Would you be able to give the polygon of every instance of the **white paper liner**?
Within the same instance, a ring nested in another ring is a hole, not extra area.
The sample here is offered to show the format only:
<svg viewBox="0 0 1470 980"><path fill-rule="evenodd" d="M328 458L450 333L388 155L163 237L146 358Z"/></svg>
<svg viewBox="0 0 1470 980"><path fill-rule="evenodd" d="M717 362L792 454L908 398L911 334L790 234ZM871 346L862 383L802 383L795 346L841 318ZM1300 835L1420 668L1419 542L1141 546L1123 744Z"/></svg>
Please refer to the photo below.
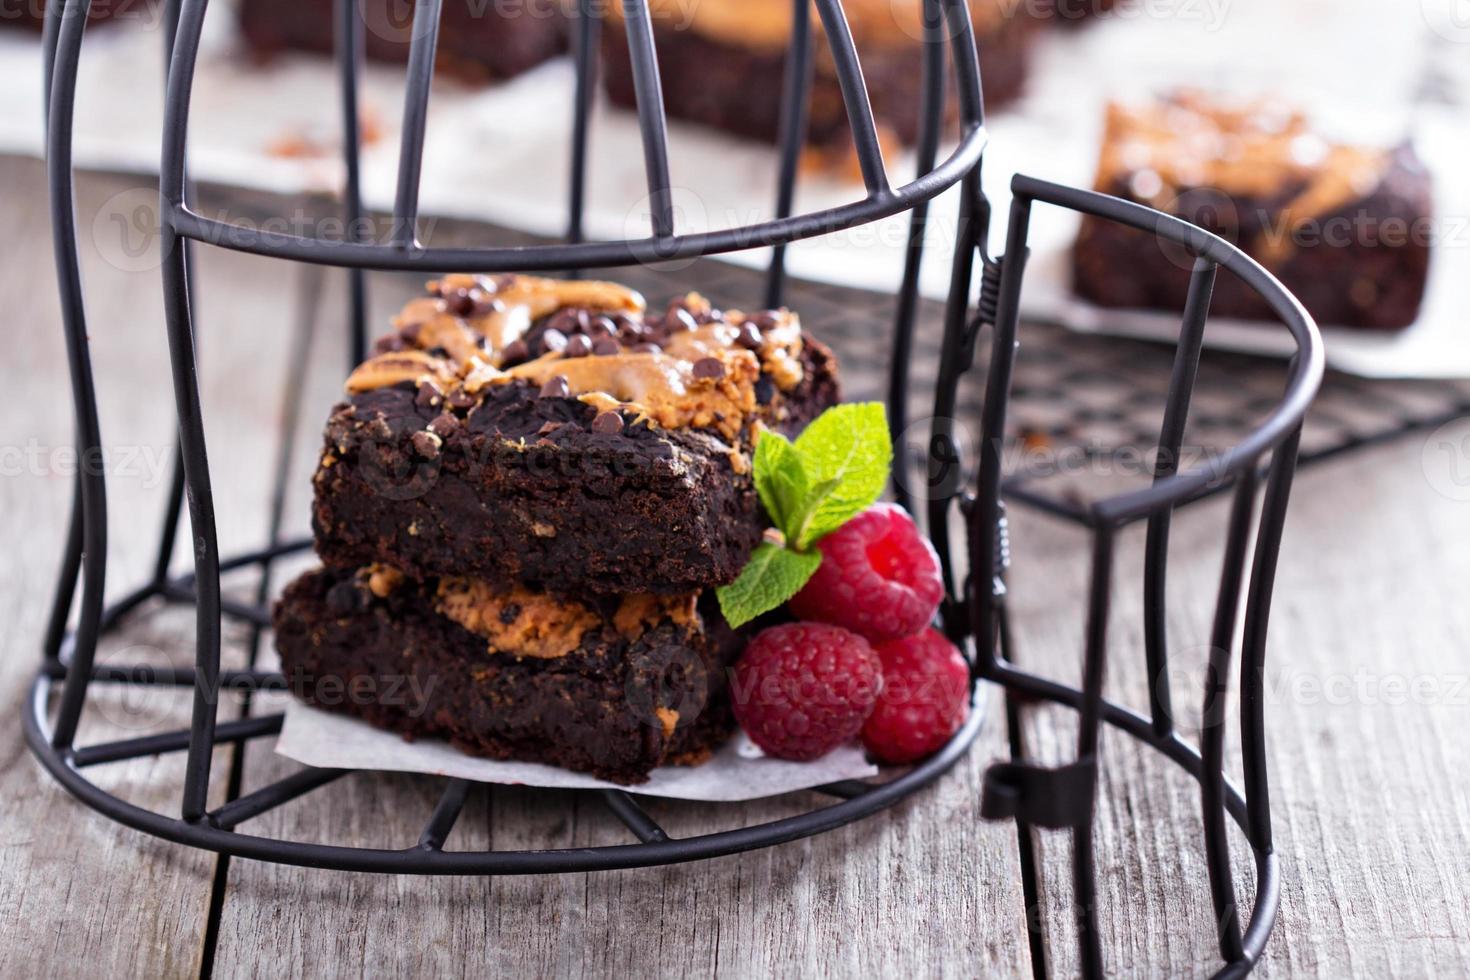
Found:
<svg viewBox="0 0 1470 980"><path fill-rule="evenodd" d="M413 742L350 717L317 709L293 700L286 707L283 728L276 744L276 752L309 766L421 773L462 778L479 782L571 789L625 789L644 795L707 802L735 802L774 796L841 780L870 778L880 772L857 746L843 746L815 761L799 763L765 757L743 734L737 734L701 766L665 766L653 771L648 782L628 787L551 766L525 762L504 762L467 756L442 740L422 739Z"/></svg>
<svg viewBox="0 0 1470 980"><path fill-rule="evenodd" d="M1081 30L1050 30L1038 46L1028 96L1014 108L991 117L985 187L1003 218L1009 178L1015 171L1085 187L1092 177L1103 101L1189 84L1248 93L1278 92L1310 109L1316 122L1344 138L1393 141L1410 131L1437 180L1437 246L1430 295L1419 323L1401 335L1327 330L1329 363L1340 370L1372 377L1470 377L1470 346L1462 337L1470 282L1470 191L1463 164L1470 154L1463 102L1470 101L1470 73L1456 68L1465 50L1414 11L1373 0L1125 0L1117 13ZM437 80L431 101L421 197L427 239L435 215L481 219L551 237L563 232L571 112L572 66L561 58L506 84L475 89ZM283 193L335 192L340 188L335 74L328 58L283 56L260 68L241 51L229 4L211 5L196 78L190 129L190 172L195 179ZM161 130L161 34L137 21L89 29L81 63L74 156L79 167L156 172ZM776 164L771 149L673 121L670 151L679 229L692 232L770 219ZM1039 206L1033 218L1024 313L1084 330L1168 340L1177 333L1177 318L1092 309L1069 296L1065 259L1076 216ZM637 122L631 113L598 105L593 123L586 226L592 238L644 237L648 232L645 181ZM877 224L794 244L787 265L798 277L886 291L898 286L908 220L902 214ZM0 151L39 153L42 146L39 40L23 32L0 32L0 85L7 94L0 120ZM402 67L369 64L362 81L364 111L382 130L362 155L364 196L370 208L391 209L396 169ZM935 300L947 295L956 206L951 192L933 204L921 290ZM1290 348L1280 327L1212 322L1205 344L1275 356ZM860 185L803 175L796 206L800 212L835 206L861 197ZM1452 93L1434 105L1413 105L1429 74ZM285 138L317 146L318 154L284 157L275 149ZM891 177L898 184L913 174L910 154L889 161ZM764 262L764 250L725 257L746 266ZM1003 220L996 220L991 247L1000 249Z"/></svg>

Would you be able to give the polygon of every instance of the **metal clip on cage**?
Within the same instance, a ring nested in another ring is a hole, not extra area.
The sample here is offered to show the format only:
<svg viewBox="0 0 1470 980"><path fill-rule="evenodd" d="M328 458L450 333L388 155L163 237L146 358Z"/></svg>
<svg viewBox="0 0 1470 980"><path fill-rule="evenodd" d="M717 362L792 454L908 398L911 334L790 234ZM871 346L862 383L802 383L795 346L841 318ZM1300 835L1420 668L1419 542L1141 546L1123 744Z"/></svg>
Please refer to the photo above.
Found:
<svg viewBox="0 0 1470 980"><path fill-rule="evenodd" d="M1119 199L1015 176L1004 257L986 254L989 208L978 179L985 140L976 44L965 0L924 0L922 119L915 179L894 188L885 166L857 53L839 0L815 2L839 80L866 191L858 201L817 213L791 213L811 81L813 31L806 2L793 2L775 217L752 226L680 233L672 206L665 117L650 14L645 0L623 0L652 211L648 238L588 242L582 222L598 18L594 0L580 0L575 38L576 81L566 243L517 247L443 248L419 243L416 231L424 133L442 0L418 0L409 59L392 234L386 243L269 237L191 210L185 158L191 94L207 0L171 0L165 32L169 62L161 175L163 274L180 443L153 579L112 606L104 606L107 517L105 477L99 468L81 467L56 602L25 725L30 746L52 775L83 802L120 823L175 842L262 860L328 868L397 873L502 874L569 872L657 865L739 852L820 833L873 814L939 778L965 754L981 726L979 711L936 756L884 784L842 783L821 788L837 802L800 815L735 830L681 839L662 829L623 791L600 795L637 840L623 845L556 851L455 851L443 846L467 795L464 781L450 780L417 845L404 849L333 846L240 833L236 826L344 774L310 768L210 810L206 795L213 746L275 735L280 714L216 723L220 691L283 690L282 676L255 668L221 670L221 617L268 626L264 586L255 605L224 599L220 575L253 568L266 582L274 559L310 548L310 541L281 541L278 530L260 551L224 559L219 556L191 316L189 242L347 269L354 364L366 350L364 270L487 271L578 270L771 247L764 303L779 305L784 285L783 245L906 212L911 216L906 261L896 305L890 384L891 425L903 431L928 201L957 185L960 209L934 411L938 420L957 418L959 383L988 333L977 486L966 495L951 426L940 421L932 430L928 522L949 588L943 628L973 650L974 677L1020 695L1070 706L1081 715L1076 759L1050 769L1019 759L991 767L984 785L983 815L1071 831L1082 970L1091 977L1104 972L1096 916L1092 836L1102 722L1159 750L1198 781L1211 897L1218 914L1222 977L1248 974L1264 948L1279 904L1265 761L1262 681L1270 600L1301 424L1324 370L1320 339L1306 311L1272 277L1231 245L1190 225ZM1088 513L1094 541L1081 688L1064 686L1012 667L1005 595L1001 457L1031 211L1039 202L1134 226L1183 247L1196 258L1159 439L1160 460L1152 487L1096 502ZM1207 719L1224 693L1237 619L1244 614L1239 689L1245 786L1236 789L1223 774L1224 717L1207 724L1197 751L1171 725L1164 631L1165 561L1172 509L1223 482L1234 480L1205 699ZM1214 279L1221 266L1266 298L1298 345L1285 393L1269 417L1209 471L1176 471ZM102 448L81 289L72 190L72 130L78 65L89 0L48 4L46 28L47 140L56 258L82 459ZM1102 697L1115 535L1122 526L1147 522L1144 594L1150 716L1139 715ZM83 747L74 738L93 683L193 687L191 728ZM193 668L95 665L96 643L151 600L195 605L198 631ZM179 812L163 814L131 805L89 780L89 767L164 752L188 753ZM336 22L349 228L361 226L357 96L364 28L355 0L338 0ZM1231 871L1226 819L1243 827L1256 863L1256 888L1244 920ZM176 578L168 571L186 488L195 549L193 573ZM938 162L946 90L956 93L961 137L951 155ZM951 554L949 530L958 511L966 524L968 556ZM1262 480L1265 498L1256 522L1255 503Z"/></svg>

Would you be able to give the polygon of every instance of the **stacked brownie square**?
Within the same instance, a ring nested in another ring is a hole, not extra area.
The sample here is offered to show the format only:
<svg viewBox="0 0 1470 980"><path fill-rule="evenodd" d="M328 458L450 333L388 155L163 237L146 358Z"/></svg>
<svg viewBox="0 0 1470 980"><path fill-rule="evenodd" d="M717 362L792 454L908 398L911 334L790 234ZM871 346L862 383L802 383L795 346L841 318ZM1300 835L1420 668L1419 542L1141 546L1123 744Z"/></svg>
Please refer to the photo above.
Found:
<svg viewBox="0 0 1470 980"><path fill-rule="evenodd" d="M561 0L516 0L510 3L493 3L486 0L444 0L436 56L437 68L467 82L510 79L566 51L570 32ZM330 54L336 41L336 0L241 0L237 10L241 31L252 52L263 59L288 48ZM367 57L382 62L406 63L414 33L414 0L355 0L356 12L361 19L364 50Z"/></svg>
<svg viewBox="0 0 1470 980"><path fill-rule="evenodd" d="M721 620L712 589L737 577L765 526L749 471L754 441L766 426L792 433L838 399L836 363L790 311L722 312L692 293L653 315L638 294L614 284L511 276L448 276L402 310L392 333L347 381L347 399L333 410L315 480L314 529L323 566L290 585L276 610L277 645L294 693L311 704L353 714L408 736L443 737L472 754L554 764L630 784L662 763L699 761L733 729L724 673L742 642Z"/></svg>
<svg viewBox="0 0 1470 980"><path fill-rule="evenodd" d="M1322 325L1383 330L1403 329L1415 323L1426 289L1431 254L1432 180L1410 145L1359 145L1330 141L1313 130L1304 115L1273 100L1239 101L1186 89L1149 104L1109 106L1095 189L1141 203L1225 236L1274 274ZM1182 310L1192 263L1188 255L1145 232L1102 220L1086 219L1073 251L1074 288L1079 296L1103 307ZM1256 320L1274 319L1266 302L1239 278L1220 276L1210 308L1215 315Z"/></svg>
<svg viewBox="0 0 1470 980"><path fill-rule="evenodd" d="M792 0L648 0L668 114L753 139L776 142L781 117L785 64L792 41ZM880 136L889 144L913 145L918 139L922 88L923 5L920 0L844 0L842 6L857 48ZM979 64L987 107L994 109L1020 95L1028 72L1030 45L1043 21L1026 5L997 0L970 0L969 9L982 56ZM815 64L808 122L808 143L818 164L830 164L851 152L850 129L834 62L816 13L812 13ZM608 6L608 29L604 34L605 84L612 103L630 108L636 102L631 58L620 5ZM952 92L946 102L950 123L958 118L957 100Z"/></svg>

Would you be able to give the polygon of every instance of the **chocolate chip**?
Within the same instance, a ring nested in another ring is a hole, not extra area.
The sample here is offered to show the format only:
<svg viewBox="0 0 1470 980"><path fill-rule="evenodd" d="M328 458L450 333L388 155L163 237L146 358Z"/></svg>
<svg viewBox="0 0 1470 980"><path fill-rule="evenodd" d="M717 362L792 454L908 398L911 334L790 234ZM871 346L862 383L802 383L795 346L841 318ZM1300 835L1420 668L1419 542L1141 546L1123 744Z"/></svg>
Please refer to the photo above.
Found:
<svg viewBox="0 0 1470 980"><path fill-rule="evenodd" d="M401 335L392 335L387 337L381 338L375 343L375 351L378 353L393 353L400 352L408 348L409 345Z"/></svg>
<svg viewBox="0 0 1470 980"><path fill-rule="evenodd" d="M543 384L539 392L540 397L547 398L569 398L570 388L567 380L564 376L558 375L550 378Z"/></svg>
<svg viewBox="0 0 1470 980"><path fill-rule="evenodd" d="M693 330L698 327L698 323L687 309L680 307L671 309L665 319L666 328L672 332L679 332Z"/></svg>
<svg viewBox="0 0 1470 980"><path fill-rule="evenodd" d="M446 439L459 429L461 424L457 417L447 412L438 416L429 423L428 430L442 439Z"/></svg>
<svg viewBox="0 0 1470 980"><path fill-rule="evenodd" d="M579 332L579 324L576 310L562 309L551 316L547 323L548 330L557 330L564 334L570 334Z"/></svg>
<svg viewBox="0 0 1470 980"><path fill-rule="evenodd" d="M551 421L547 421L537 430L537 435L542 437L551 435L563 427L565 423Z"/></svg>
<svg viewBox="0 0 1470 980"><path fill-rule="evenodd" d="M598 414L591 423L591 431L602 434L616 434L621 432L624 427L624 423L620 414L615 411L606 411Z"/></svg>
<svg viewBox="0 0 1470 980"><path fill-rule="evenodd" d="M367 598L354 582L337 582L329 588L325 597L326 605L331 612L341 615L356 612L365 605Z"/></svg>
<svg viewBox="0 0 1470 980"><path fill-rule="evenodd" d="M590 313L585 309L577 309L574 314L578 332L585 333L589 333L592 319Z"/></svg>
<svg viewBox="0 0 1470 980"><path fill-rule="evenodd" d="M499 613L499 619L502 624L507 626L512 625L521 614L522 608L518 603L511 602L505 604L501 609Z"/></svg>
<svg viewBox="0 0 1470 980"><path fill-rule="evenodd" d="M445 297L446 309L456 316L465 317L473 313L476 305L474 298L468 291L460 291Z"/></svg>
<svg viewBox="0 0 1470 980"><path fill-rule="evenodd" d="M606 356L615 355L619 353L621 349L620 343L610 337L601 337L592 343L592 353L598 356Z"/></svg>
<svg viewBox="0 0 1470 980"><path fill-rule="evenodd" d="M754 392L759 404L764 405L769 405L775 396L775 387L773 382L768 377L762 376L756 380L754 387Z"/></svg>
<svg viewBox="0 0 1470 980"><path fill-rule="evenodd" d="M425 430L414 433L411 440L414 451L422 458L430 460L438 457L442 443L440 437L429 431Z"/></svg>
<svg viewBox="0 0 1470 980"><path fill-rule="evenodd" d="M725 313L717 308L712 307L707 310L701 312L696 319L702 324L723 321Z"/></svg>
<svg viewBox="0 0 1470 980"><path fill-rule="evenodd" d="M416 390L415 405L420 408L434 408L439 406L443 399L443 393L434 382L425 380L419 383Z"/></svg>
<svg viewBox="0 0 1470 980"><path fill-rule="evenodd" d="M502 353L502 363L508 365L517 364L530 358L530 350L524 340L518 339L506 345Z"/></svg>
<svg viewBox="0 0 1470 980"><path fill-rule="evenodd" d="M542 334L540 340L542 346L545 351L556 352L561 352L566 348L568 341L567 336L560 330L548 327Z"/></svg>
<svg viewBox="0 0 1470 980"><path fill-rule="evenodd" d="M662 348L656 344L647 342L642 342L633 345L627 349L631 352L636 353L647 354L662 353Z"/></svg>
<svg viewBox="0 0 1470 980"><path fill-rule="evenodd" d="M588 325L588 331L591 336L612 336L617 333L618 328L612 319L604 315L598 315L591 318Z"/></svg>
<svg viewBox="0 0 1470 980"><path fill-rule="evenodd" d="M751 322L747 321L740 324L734 341L741 347L752 350L758 349L762 346L763 340L760 330Z"/></svg>
<svg viewBox="0 0 1470 980"><path fill-rule="evenodd" d="M693 377L697 379L719 379L725 375L725 366L717 357L704 357L695 361L692 366Z"/></svg>
<svg viewBox="0 0 1470 980"><path fill-rule="evenodd" d="M582 357L590 353L592 349L592 344L585 335L579 334L568 339L563 352L566 357Z"/></svg>
<svg viewBox="0 0 1470 980"><path fill-rule="evenodd" d="M475 405L477 400L461 388L456 388L447 394L445 401L448 406L454 409L462 411L467 410Z"/></svg>
<svg viewBox="0 0 1470 980"><path fill-rule="evenodd" d="M762 331L769 330L778 324L778 318L775 312L771 311L764 311L752 315L748 317L747 322L751 323Z"/></svg>

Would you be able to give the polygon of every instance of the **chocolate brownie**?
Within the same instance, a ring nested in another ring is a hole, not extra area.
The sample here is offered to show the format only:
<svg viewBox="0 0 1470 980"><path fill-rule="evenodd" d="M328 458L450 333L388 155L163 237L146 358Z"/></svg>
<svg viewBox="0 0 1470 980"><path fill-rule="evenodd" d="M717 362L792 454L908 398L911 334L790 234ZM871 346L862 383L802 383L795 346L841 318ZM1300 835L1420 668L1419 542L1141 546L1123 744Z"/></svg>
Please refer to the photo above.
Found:
<svg viewBox="0 0 1470 980"><path fill-rule="evenodd" d="M556 281L524 276L454 277L430 285L432 295L410 303L396 321L399 329L348 380L349 399L333 411L315 481L314 523L319 554L328 565L349 568L381 561L420 579L460 574L570 596L694 592L735 579L762 534L762 519L750 473L752 442L763 425L793 433L838 399L837 369L829 350L802 334L797 315L784 310L752 314L717 310L695 293L673 303L660 315L648 315L638 294L609 283Z"/></svg>
<svg viewBox="0 0 1470 980"><path fill-rule="evenodd" d="M438 68L465 80L504 79L513 77L567 50L568 24L560 0L527 0L507 5L468 0L444 0L436 55ZM238 11L241 31L253 51L262 58L290 48L331 54L336 34L334 0L241 0ZM413 34L414 0L358 0L357 7L363 19L364 51L369 58L392 63L406 63Z"/></svg>
<svg viewBox="0 0 1470 980"><path fill-rule="evenodd" d="M785 61L790 43L791 0L652 0L650 6L666 107L670 116L715 127L744 137L772 142L778 139ZM848 0L844 4L881 134L906 146L917 141L922 89L921 2L895 3L890 0ZM971 10L982 55L980 64L985 100L990 109L1012 100L1020 93L1027 73L1029 47L1039 19L1001 0L971 0ZM820 34L819 18L814 15L816 65L809 112L808 143L821 153L851 152L847 116L830 51ZM636 105L631 60L619 8L613 4L604 36L604 81L612 103L628 107ZM946 102L952 120L958 116L953 91Z"/></svg>
<svg viewBox="0 0 1470 980"><path fill-rule="evenodd" d="M1276 275L1323 325L1388 330L1413 324L1424 296L1430 258L1429 226L1432 215L1431 178L1410 147L1385 148L1334 144L1312 133L1302 115L1265 103L1227 104L1185 91L1155 104L1136 108L1110 106L1095 188L1192 221L1232 241ZM1107 307L1183 310L1191 264L1187 255L1148 234L1108 222L1085 218L1073 252L1074 290L1082 298ZM1210 307L1214 315L1246 319L1274 319L1264 301L1234 276L1221 275Z"/></svg>
<svg viewBox="0 0 1470 980"><path fill-rule="evenodd" d="M739 637L725 626L711 598L638 595L592 602L559 602L520 587L501 590L468 578L444 578L417 583L381 566L357 570L322 569L308 573L288 586L274 613L282 669L297 697L320 708L348 713L407 737L444 737L466 753L498 759L548 763L625 784L642 782L657 765L699 762L733 729L725 669L740 652Z"/></svg>
<svg viewBox="0 0 1470 980"><path fill-rule="evenodd" d="M94 25L100 22L133 18L145 21L150 26L156 25L159 17L159 5L151 0L92 0L88 13L88 25ZM0 0L0 27L11 27L39 31L43 30L45 13L49 2L63 3L63 0Z"/></svg>

